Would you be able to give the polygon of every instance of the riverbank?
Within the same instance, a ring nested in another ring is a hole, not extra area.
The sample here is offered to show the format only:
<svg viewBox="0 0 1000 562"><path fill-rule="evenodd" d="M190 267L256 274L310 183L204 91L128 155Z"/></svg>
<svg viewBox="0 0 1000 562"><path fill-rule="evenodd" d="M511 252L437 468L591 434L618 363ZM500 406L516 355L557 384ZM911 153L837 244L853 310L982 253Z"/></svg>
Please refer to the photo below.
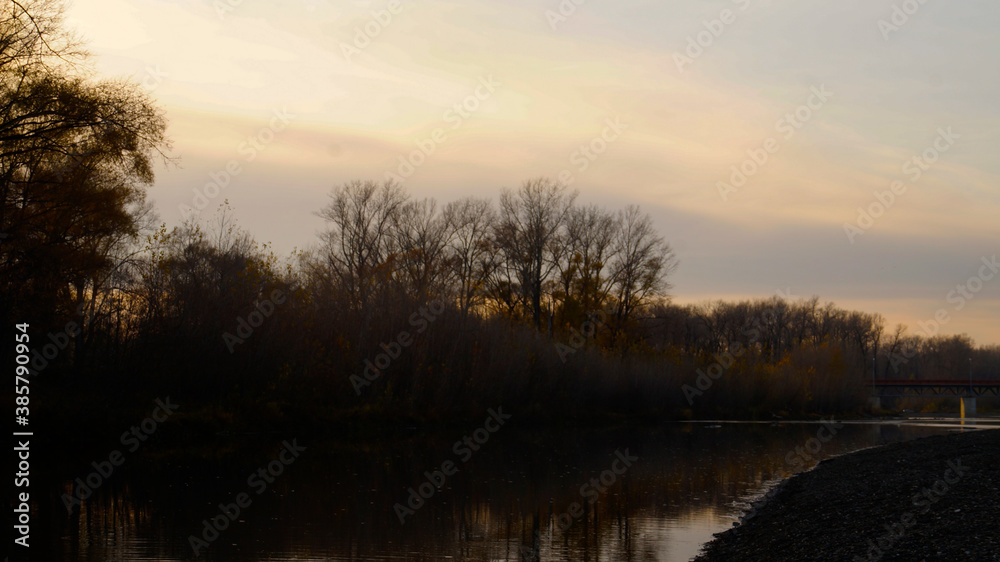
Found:
<svg viewBox="0 0 1000 562"><path fill-rule="evenodd" d="M936 436L860 451L822 462L811 471L797 475L782 484L771 499L740 525L715 536L695 562L828 560L833 561L867 561L960 560L1000 561L1000 429Z"/></svg>

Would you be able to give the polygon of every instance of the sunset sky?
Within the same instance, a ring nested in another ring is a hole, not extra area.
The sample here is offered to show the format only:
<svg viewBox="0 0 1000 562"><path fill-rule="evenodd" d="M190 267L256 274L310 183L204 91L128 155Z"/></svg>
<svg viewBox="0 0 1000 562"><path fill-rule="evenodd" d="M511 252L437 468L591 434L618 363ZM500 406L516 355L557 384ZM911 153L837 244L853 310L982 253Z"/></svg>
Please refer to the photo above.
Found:
<svg viewBox="0 0 1000 562"><path fill-rule="evenodd" d="M323 222L312 213L325 205L330 188L353 179L381 179L394 172L413 196L449 200L468 195L491 196L532 177L570 178L582 201L618 208L635 202L651 215L680 258L672 292L677 303L773 295L779 290L885 315L888 329L905 322L914 334L933 335L928 321L944 310L942 333L967 333L981 344L1000 343L1000 277L993 256L1000 256L1000 6L996 1L890 0L546 0L382 1L264 0L74 0L67 21L86 40L102 76L128 76L144 85L165 110L179 166L162 167L150 193L168 226L180 224L182 205L193 206L213 178L229 182L201 213L206 219L223 199L231 201L242 226L283 254L315 243Z"/></svg>

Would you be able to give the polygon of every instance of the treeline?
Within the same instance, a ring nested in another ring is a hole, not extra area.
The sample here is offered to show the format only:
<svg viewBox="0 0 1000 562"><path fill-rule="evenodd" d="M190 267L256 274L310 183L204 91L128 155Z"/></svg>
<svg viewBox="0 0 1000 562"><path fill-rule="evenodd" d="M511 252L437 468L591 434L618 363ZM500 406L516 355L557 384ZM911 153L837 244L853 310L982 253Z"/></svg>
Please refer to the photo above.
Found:
<svg viewBox="0 0 1000 562"><path fill-rule="evenodd" d="M886 333L881 315L841 309L830 303L821 303L817 297L793 301L777 297L739 302L717 302L687 306L660 304L651 307L642 322L642 339L654 348L682 356L709 356L702 363L718 363L735 349L751 348L726 371L726 380L741 379L736 393L725 399L730 405L716 410L723 415L749 401L739 390L756 394L750 403L759 404L769 396L771 403L767 411L818 412L846 412L861 409L870 392L864 385L872 379L1000 379L1000 345L977 347L967 335L925 337L907 333L907 326L899 325L890 333ZM935 411L942 407L957 408L955 399L947 398L902 400L883 399L883 405ZM998 402L984 398L986 408Z"/></svg>
<svg viewBox="0 0 1000 562"><path fill-rule="evenodd" d="M917 339L900 330L887 337L880 316L842 310L814 299L790 302L779 298L681 307L669 302L669 280L677 262L670 247L639 207L612 210L576 204L576 192L542 177L502 191L497 199L471 197L440 205L431 199L416 199L392 182L351 181L334 189L320 213L329 228L311 248L282 260L238 226L225 203L212 218L170 229L158 223L145 195L158 160L168 148L163 114L139 87L124 81L93 81L78 43L62 30L60 3L36 0L5 4L0 17L0 287L5 325L30 322L33 371L60 404L72 404L89 392L129 403L164 394L213 416L213 423L306 424L324 420L362 420L368 415L433 421L478 414L501 404L521 414L559 420L615 416L757 416L857 411L865 405L863 384L873 370L880 376L945 378L959 372L971 356L973 368L995 374L1000 349L975 349L967 337Z"/></svg>
<svg viewBox="0 0 1000 562"><path fill-rule="evenodd" d="M283 262L236 225L229 207L221 206L211 223L159 229L113 267L116 273L76 304L80 335L43 338L32 365L70 381L100 382L137 393L157 389L220 414L219 422L255 419L278 425L379 417L432 421L475 415L498 404L516 404L522 415L558 419L629 416L670 417L739 416L761 417L859 412L867 405L864 385L873 373L880 378L954 378L969 361L986 376L996 371L1000 348L977 348L964 336L921 339L900 329L886 336L880 315L844 310L814 298L794 301L779 298L679 306L666 298L667 277L675 262L669 248L636 207L614 212L574 205L564 188L541 179L501 193L500 206L487 199L465 199L439 207L433 200L415 201L396 185L354 181L334 189L322 213L330 227L315 247ZM552 233L535 253L522 251L532 233ZM545 230L520 217L553 217ZM544 203L564 210L554 214L537 208ZM604 225L604 236L594 236L593 224ZM51 358L61 340L69 344Z"/></svg>
<svg viewBox="0 0 1000 562"><path fill-rule="evenodd" d="M76 378L126 376L116 386L143 384L176 386L205 400L229 401L228 407L268 405L272 412L300 411L346 413L371 410L415 417L446 415L457 406L474 413L496 401L529 404L538 411L579 409L575 398L551 406L549 391L586 398L585 381L608 373L603 369L574 381L562 348L585 352L583 343L557 343L569 326L600 322L588 337L627 350L630 330L647 306L664 298L668 275L675 263L672 251L636 206L616 212L573 205L574 193L540 178L501 193L498 203L471 197L440 207L432 200L414 200L395 183L351 182L332 191L329 203L320 213L331 226L315 247L281 264L269 249L238 228L224 204L209 224L188 223L168 231L164 226L146 237L143 248L120 253L129 257L113 264L114 273L92 282L85 302L66 301L65 310L79 310L80 332L58 354L60 335L35 352L34 368L70 370ZM594 389L610 383L594 379Z"/></svg>

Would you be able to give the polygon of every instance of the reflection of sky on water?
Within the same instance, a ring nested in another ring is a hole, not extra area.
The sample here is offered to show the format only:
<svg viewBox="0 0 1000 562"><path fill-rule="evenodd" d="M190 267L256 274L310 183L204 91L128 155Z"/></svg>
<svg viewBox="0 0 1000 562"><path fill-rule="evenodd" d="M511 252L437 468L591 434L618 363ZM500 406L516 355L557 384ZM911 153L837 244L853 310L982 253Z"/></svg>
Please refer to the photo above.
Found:
<svg viewBox="0 0 1000 562"><path fill-rule="evenodd" d="M300 439L310 449L259 496L206 552L205 560L281 560L304 559L351 560L528 560L536 549L542 560L689 560L712 534L729 528L747 505L783 477L813 465L789 465L788 456L818 434L820 423L700 423L667 424L658 428L539 433L505 429L489 442L401 526L392 505L406 501L407 489L421 484L424 471L433 470L452 455L453 432L382 443L313 443ZM51 556L61 559L189 559L188 536L202 532L202 521L219 513L218 507L246 489L246 475L274 455L269 440L251 439L244 443L230 444L232 452L209 459L179 454L159 454L155 462L139 457L100 488L77 515L68 518L58 497L63 485L79 475L72 464L42 478L39 488L50 487L49 499L37 502L35 518ZM955 430L959 420L937 419L844 424L814 457L819 459L877 445ZM580 488L612 466L615 451L627 449L640 459L589 505ZM562 531L556 520L576 501L585 512Z"/></svg>

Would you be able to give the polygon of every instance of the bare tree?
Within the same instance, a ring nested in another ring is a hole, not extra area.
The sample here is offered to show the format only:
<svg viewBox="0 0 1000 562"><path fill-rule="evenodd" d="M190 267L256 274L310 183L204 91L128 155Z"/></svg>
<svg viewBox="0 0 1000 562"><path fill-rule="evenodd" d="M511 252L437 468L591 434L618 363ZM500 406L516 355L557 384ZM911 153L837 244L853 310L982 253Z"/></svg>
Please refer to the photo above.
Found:
<svg viewBox="0 0 1000 562"><path fill-rule="evenodd" d="M859 356L859 365L867 374L872 372L868 365L869 358L874 362L873 356L878 350L878 344L881 339L884 328L884 318L879 314L864 313L855 311L845 316L845 343L853 347Z"/></svg>
<svg viewBox="0 0 1000 562"><path fill-rule="evenodd" d="M588 313L602 307L610 292L611 280L607 273L608 269L607 264L617 228L617 219L615 215L594 205L584 207L575 207L570 210L563 233L564 243L563 257L559 262L559 280L564 313L573 312Z"/></svg>
<svg viewBox="0 0 1000 562"><path fill-rule="evenodd" d="M438 212L437 203L432 198L419 201L411 201L403 205L393 217L393 248L397 256L397 277L403 282L406 292L417 299L426 299L432 295L439 296L447 290L449 271L446 267L446 250L451 236L450 225L442 213Z"/></svg>
<svg viewBox="0 0 1000 562"><path fill-rule="evenodd" d="M617 230L614 240L610 267L614 294L616 301L616 317L621 321L627 321L634 312L654 298L664 296L670 287L667 278L676 267L676 259L670 246L656 232L648 215L642 214L638 206L630 206L619 213Z"/></svg>
<svg viewBox="0 0 1000 562"><path fill-rule="evenodd" d="M558 234L578 193L567 191L567 187L544 177L527 181L516 191L505 189L500 198L500 210L496 233L496 238L503 255L504 272L521 306L530 311L532 321L537 328L541 326L543 286L558 263L560 247L556 242Z"/></svg>
<svg viewBox="0 0 1000 562"><path fill-rule="evenodd" d="M894 375L898 373L900 364L905 363L907 359L906 355L912 352L904 346L906 342L905 338L907 330L907 326L901 323L896 325L892 335L882 347L885 348L886 362L886 366L882 373L885 378L895 378ZM891 367L893 375L888 374ZM913 354L917 350L913 350Z"/></svg>
<svg viewBox="0 0 1000 562"><path fill-rule="evenodd" d="M448 249L449 259L456 285L455 289L458 305L464 316L481 302L484 294L484 287L490 277L497 270L497 256L496 247L492 235L496 213L489 199L466 198L448 204L444 210L444 215L450 227L452 234Z"/></svg>
<svg viewBox="0 0 1000 562"><path fill-rule="evenodd" d="M399 185L389 180L380 185L373 181L352 181L332 190L329 204L316 214L331 224L330 230L323 234L323 256L332 278L349 298L352 305L361 309L376 287L392 278L393 264L389 263L392 249L392 227L408 197Z"/></svg>
<svg viewBox="0 0 1000 562"><path fill-rule="evenodd" d="M73 66L81 63L88 57L78 39L63 26L64 2L50 0L8 0L0 9L0 72L21 75L38 72L48 72L61 67Z"/></svg>

